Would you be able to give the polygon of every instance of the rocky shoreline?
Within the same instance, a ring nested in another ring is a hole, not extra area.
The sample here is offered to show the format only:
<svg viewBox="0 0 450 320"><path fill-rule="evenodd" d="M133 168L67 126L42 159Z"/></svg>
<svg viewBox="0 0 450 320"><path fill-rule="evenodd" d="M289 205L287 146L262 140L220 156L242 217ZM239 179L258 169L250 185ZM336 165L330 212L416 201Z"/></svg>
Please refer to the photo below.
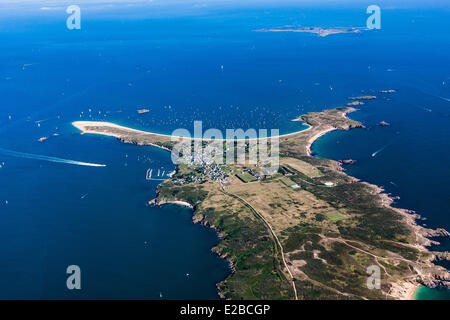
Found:
<svg viewBox="0 0 450 320"><path fill-rule="evenodd" d="M174 204L187 207L192 209L192 222L195 224L200 224L204 227L209 228L214 230L219 241L225 237L220 231L217 226L212 225L207 222L203 215L197 214L196 207L184 201L161 199L158 192L156 197L148 202L148 205L161 206L167 204ZM219 250L217 245L211 248L211 252L217 255L218 257L227 261L229 266L230 273L234 273L236 271L233 260L226 254L225 254ZM218 296L223 299L226 298L219 288L220 283L217 283L216 285Z"/></svg>
<svg viewBox="0 0 450 320"><path fill-rule="evenodd" d="M378 195L382 206L386 207L393 210L401 215L407 227L410 228L415 236L415 240L410 244L405 243L404 246L411 246L417 249L423 254L424 258L419 261L409 261L416 274L412 279L405 279L396 283L390 283L391 287L390 296L399 299L405 299L412 296L409 292L413 289L421 285L429 287L444 286L450 289L450 274L446 269L433 263L441 259L448 259L448 254L443 254L429 251L427 247L438 242L429 239L430 237L445 236L449 236L449 233L443 229L432 230L418 225L415 221L421 217L410 210L396 208L391 206L394 200L383 188L366 182L361 182L368 186L372 190L373 194ZM309 114L309 118L301 117L298 119L304 121L311 126L306 130L296 133L290 134L287 136L299 135L292 138L298 139L302 137L306 140L302 147L306 149L306 154L311 155L310 147L321 136L329 132L336 130L348 130L352 128L365 128L362 124L348 119L344 124L340 122L342 118L346 118L346 114L357 109L351 108L342 109L338 108L334 111L338 116L334 118L338 125L331 125L327 122L322 122L321 118L313 118L319 113ZM205 226L215 230L219 238L224 238L218 227L207 222L203 215L197 213L196 206L180 199L163 199L158 191L156 198L150 201L148 205L162 205L171 203L188 207L193 210L193 214L192 219L194 223L200 223ZM131 143L139 145L152 145L170 151L170 149L157 144L121 136L119 138L116 133L115 136L125 143ZM234 264L230 257L223 253L216 247L210 249L220 257L226 260L230 263L230 269L233 274L236 270ZM347 175L353 182L359 182L359 179ZM219 289L219 296L224 296ZM351 159L346 161L350 164L353 160ZM342 163L337 162L339 169ZM103 132L95 132L93 133L106 134Z"/></svg>
<svg viewBox="0 0 450 320"><path fill-rule="evenodd" d="M429 237L448 236L450 235L445 229L439 228L435 230L426 228L418 225L415 221L421 217L411 210L396 208L392 206L394 199L383 188L366 182L362 182L357 178L349 176L355 182L360 182L365 184L373 190L373 193L379 195L381 204L395 211L401 215L408 226L416 235L417 248L421 253L430 254L429 258L423 261L426 266L426 271L422 266L418 266L416 271L419 277L398 283L391 283L391 287L390 296L397 299L412 299L417 288L423 285L432 288L439 286L443 286L450 289L450 275L446 269L433 263L439 259L442 259L442 255L430 251L426 248L438 242L428 239ZM204 226L215 230L219 238L224 238L217 226L208 224L202 215L197 215L195 209L192 205L193 213L193 223L200 223ZM310 155L310 149L313 143L320 137L327 133L338 129L330 127L316 133L308 141L308 154ZM231 273L235 272L233 261L228 257L218 250L216 246L210 250L229 262ZM340 129L345 130L349 130L353 128L366 128L361 124L356 125L350 125ZM351 159L338 161L338 165L347 164L352 164L357 161ZM175 203L178 201L169 201L162 199L154 202L160 205L167 203ZM347 113L355 111L357 109L352 109L342 115L345 117ZM219 291L219 296L224 297L223 293ZM313 125L308 123L312 127L308 129L314 129ZM445 255L446 260L449 255ZM216 287L219 288L219 283ZM304 120L301 116L300 119Z"/></svg>
<svg viewBox="0 0 450 320"><path fill-rule="evenodd" d="M416 271L418 275L418 278L406 281L402 284L397 284L397 288L403 286L408 288L410 283L416 288L420 287L421 285L433 288L440 286L450 289L450 274L447 269L434 263L444 256L446 260L450 256L446 253L442 254L437 252L432 252L427 248L434 244L439 244L439 242L429 239L431 237L446 237L450 236L449 232L443 228L431 229L419 226L416 221L422 218L421 216L412 210L397 208L392 206L394 199L390 194L386 193L384 189L378 186L365 182L363 182L372 188L379 195L383 205L395 211L403 216L407 225L410 227L415 234L417 243L416 247L421 253L429 254L429 258L422 260L429 269L430 270L425 270L421 267L417 266ZM398 296L401 300L404 296Z"/></svg>

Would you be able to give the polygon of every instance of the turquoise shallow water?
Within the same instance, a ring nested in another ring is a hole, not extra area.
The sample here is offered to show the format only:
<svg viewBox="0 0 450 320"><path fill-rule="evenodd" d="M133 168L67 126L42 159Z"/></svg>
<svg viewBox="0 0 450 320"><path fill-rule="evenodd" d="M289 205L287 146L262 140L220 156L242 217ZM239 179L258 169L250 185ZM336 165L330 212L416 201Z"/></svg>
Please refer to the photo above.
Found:
<svg viewBox="0 0 450 320"><path fill-rule="evenodd" d="M419 300L450 300L450 294L448 289L439 288L435 289L431 289L426 287L421 287L416 290L415 294L414 299Z"/></svg>
<svg viewBox="0 0 450 320"><path fill-rule="evenodd" d="M38 7L9 15L0 11L4 26L0 31L0 148L85 162L107 164L105 168L85 167L0 155L0 270L1 298L161 298L217 298L215 284L228 275L228 265L209 251L219 240L212 230L191 223L191 211L175 206L147 207L146 202L155 196L156 183L144 180L148 168L167 170L173 168L169 154L154 148L125 145L113 139L99 136L80 136L70 123L77 120L101 120L168 134L180 127L192 130L194 120L202 120L204 128L275 128L284 133L302 129L302 124L289 121L303 113L344 105L348 96L394 88L399 92L368 103L350 117L364 122L369 129L330 133L318 140L313 149L318 155L335 159L356 158L359 164L348 168L348 173L383 186L399 198L398 206L416 210L429 220L421 222L430 226L450 229L448 193L449 129L449 84L448 10L386 10L383 14L383 30L357 35L338 35L322 38L306 34L254 33L254 29L291 24L331 26L342 25L360 26L365 23L365 8L356 6L345 10L297 7L221 8L159 10L122 8L99 11L94 7L84 8L82 31L65 30L65 10L42 10ZM70 264L79 264L83 273L83 291L70 293L65 287L65 268ZM382 120L390 121L391 127L382 128L375 125ZM136 110L145 107L152 111L138 116ZM59 134L40 144L37 138ZM439 250L448 250L445 241ZM375 158L370 155L382 148Z"/></svg>

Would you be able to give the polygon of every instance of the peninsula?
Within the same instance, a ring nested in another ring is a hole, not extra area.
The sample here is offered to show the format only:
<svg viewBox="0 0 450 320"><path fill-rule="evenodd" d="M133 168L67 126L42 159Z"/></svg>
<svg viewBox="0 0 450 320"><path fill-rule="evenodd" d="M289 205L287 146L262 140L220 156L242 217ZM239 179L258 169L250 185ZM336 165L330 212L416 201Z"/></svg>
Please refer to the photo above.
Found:
<svg viewBox="0 0 450 320"><path fill-rule="evenodd" d="M329 35L336 34L360 33L363 31L368 30L367 28L359 27L331 27L327 28L317 27L303 27L287 26L283 26L285 27L273 28L253 30L256 32L290 32L311 33L316 34L320 37L325 37Z"/></svg>
<svg viewBox="0 0 450 320"><path fill-rule="evenodd" d="M177 203L193 207L193 221L215 229L222 239L212 250L230 262L232 273L217 285L220 297L231 299L409 299L418 285L450 287L450 275L446 269L433 263L434 259L444 259L443 255L429 250L428 246L434 243L429 237L449 234L443 229L434 230L419 226L414 222L419 216L410 211L391 207L393 199L379 187L361 181L344 173L340 162L311 156L311 145L320 136L330 131L364 127L360 122L349 119L345 114L357 110L349 106L304 114L296 120L306 122L310 127L305 130L280 136L280 162L278 172L269 176L263 175L259 164L216 165L206 162L200 165L179 164L170 179L159 185L154 204ZM174 143L170 136L132 129L109 123L84 121L72 123L84 133L101 134L115 137L126 143L155 146L170 151ZM380 268L381 274L381 288L372 290L367 287L368 267Z"/></svg>

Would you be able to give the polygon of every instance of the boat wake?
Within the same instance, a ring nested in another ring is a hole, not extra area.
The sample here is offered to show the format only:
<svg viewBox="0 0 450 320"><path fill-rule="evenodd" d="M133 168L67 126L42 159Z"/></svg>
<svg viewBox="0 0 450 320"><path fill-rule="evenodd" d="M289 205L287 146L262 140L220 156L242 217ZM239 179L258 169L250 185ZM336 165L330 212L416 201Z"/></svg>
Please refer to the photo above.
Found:
<svg viewBox="0 0 450 320"><path fill-rule="evenodd" d="M387 145L386 145L373 153L372 154L371 156L374 157L380 152L387 148L390 144L389 144Z"/></svg>
<svg viewBox="0 0 450 320"><path fill-rule="evenodd" d="M0 154L16 157L22 158L39 160L60 163L83 166L98 167L106 167L106 165L104 164L100 164L90 163L84 162L53 157L42 155L38 155L26 153L19 152L0 148Z"/></svg>

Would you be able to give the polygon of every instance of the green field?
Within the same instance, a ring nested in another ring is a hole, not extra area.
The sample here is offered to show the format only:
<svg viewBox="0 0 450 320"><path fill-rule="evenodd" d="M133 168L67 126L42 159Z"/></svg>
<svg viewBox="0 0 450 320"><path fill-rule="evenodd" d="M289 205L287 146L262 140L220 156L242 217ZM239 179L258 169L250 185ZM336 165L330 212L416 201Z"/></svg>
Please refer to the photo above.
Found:
<svg viewBox="0 0 450 320"><path fill-rule="evenodd" d="M246 183L258 180L253 176L248 173L236 173L236 176L241 180Z"/></svg>
<svg viewBox="0 0 450 320"><path fill-rule="evenodd" d="M327 214L326 216L331 220L334 222L338 222L338 221L346 219L347 217L343 215L337 214Z"/></svg>

